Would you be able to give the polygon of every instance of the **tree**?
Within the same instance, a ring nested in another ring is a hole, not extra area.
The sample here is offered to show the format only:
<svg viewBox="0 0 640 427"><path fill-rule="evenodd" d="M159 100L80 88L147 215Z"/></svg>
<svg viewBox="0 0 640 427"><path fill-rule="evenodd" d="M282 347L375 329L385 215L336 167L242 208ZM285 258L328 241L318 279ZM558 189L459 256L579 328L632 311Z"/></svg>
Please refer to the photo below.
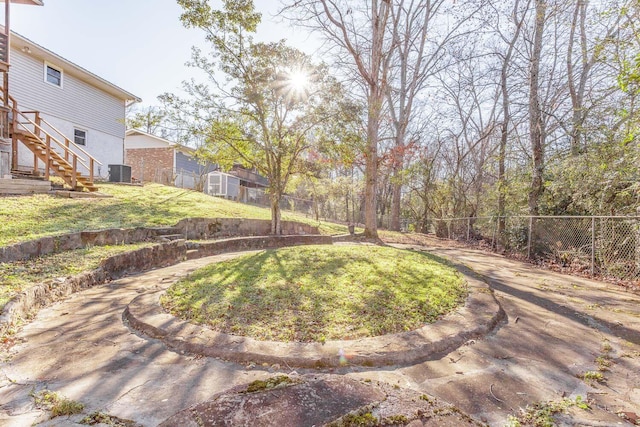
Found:
<svg viewBox="0 0 640 427"><path fill-rule="evenodd" d="M160 134L164 126L164 122L167 116L166 112L160 108L155 106L149 106L151 107L142 108L135 111L127 111L126 126L129 129L138 129L150 134Z"/></svg>
<svg viewBox="0 0 640 427"><path fill-rule="evenodd" d="M291 176L303 170L306 164L303 160L304 152L324 135L319 130L323 124L339 120L341 109L349 107L340 101L340 88L324 67L312 64L308 56L286 45L283 41L272 43L255 43L251 35L255 31L261 15L254 12L252 0L224 0L222 10L213 10L206 0L178 0L184 10L181 19L185 26L203 29L212 49L210 57L194 48L192 64L205 72L209 80L208 84L191 82L184 85L192 99L186 100L167 95L162 98L171 103L174 109L189 110L195 120L191 133L203 135L205 143L199 150L199 156L218 163L224 170L238 162L255 169L269 180L268 188L272 218L271 233L281 234L280 201Z"/></svg>
<svg viewBox="0 0 640 427"><path fill-rule="evenodd" d="M367 113L365 163L365 237L377 238L377 200L378 156L379 133L385 97L387 90L391 43L388 36L388 29L390 21L391 0L369 0L366 5L356 0L301 0L294 3L293 8L301 13L296 19L297 22L321 31L326 38L342 55L343 64L348 62L350 67L356 72L364 89L367 107Z"/></svg>
<svg viewBox="0 0 640 427"><path fill-rule="evenodd" d="M546 137L545 121L542 115L542 110L539 95L539 81L540 65L547 6L546 0L535 0L535 13L534 38L532 48L529 78L529 128L532 159L533 158L531 187L529 193L529 200L528 202L530 215L538 215L539 209L538 202L543 189L544 147L544 141Z"/></svg>
<svg viewBox="0 0 640 427"><path fill-rule="evenodd" d="M446 50L460 50L454 46L456 41L469 35L470 29L464 26L480 10L481 5L474 6L471 1L457 5L446 0L399 0L391 5L391 18L392 47L389 76L389 83L387 87L387 105L392 123L394 141L391 185L392 185L391 220L390 229L400 231L400 214L402 187L402 172L405 161L405 151L411 139L411 129L417 127L414 122L417 117L414 108L419 97L423 93L430 78L439 71L449 66L454 59ZM438 21L448 20L451 24L446 26L438 25Z"/></svg>
<svg viewBox="0 0 640 427"><path fill-rule="evenodd" d="M520 11L520 0L515 0L512 11L511 16L514 28L511 38L505 36L498 30L501 39L506 42L506 51L501 57L502 61L500 69L500 89L502 101L502 117L498 161L498 181L497 185L498 199L497 203L498 219L498 235L501 240L504 236L505 230L506 198L506 164L507 146L509 134L509 128L511 124L510 103L510 97L508 81L509 79L509 70L512 65L512 59L520 34L526 14ZM525 8L529 8L530 0L527 0Z"/></svg>

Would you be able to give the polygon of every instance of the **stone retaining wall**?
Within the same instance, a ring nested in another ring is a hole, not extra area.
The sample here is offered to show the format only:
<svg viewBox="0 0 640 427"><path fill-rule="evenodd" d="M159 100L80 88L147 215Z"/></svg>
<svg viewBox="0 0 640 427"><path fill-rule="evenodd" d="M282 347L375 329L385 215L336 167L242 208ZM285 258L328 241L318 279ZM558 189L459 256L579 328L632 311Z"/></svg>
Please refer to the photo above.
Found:
<svg viewBox="0 0 640 427"><path fill-rule="evenodd" d="M182 220L174 227L126 228L109 229L94 231L85 231L43 238L0 248L0 263L19 261L54 253L84 248L88 246L97 246L127 244L145 241L165 234L181 234L187 239L199 239L203 240L222 237L241 236L264 236L270 234L270 220L223 218L214 219L208 218L191 218ZM282 225L283 235L304 235L319 234L318 227L295 222L283 221Z"/></svg>
<svg viewBox="0 0 640 427"><path fill-rule="evenodd" d="M97 269L61 280L51 280L26 289L6 304L0 317L0 333L4 333L20 319L28 318L40 309L73 293L97 285L102 284L131 272L142 271L174 264L185 259L187 249L184 241L173 241L116 255L103 261Z"/></svg>
<svg viewBox="0 0 640 427"><path fill-rule="evenodd" d="M298 236L293 235L289 236L262 236L237 238L218 240L210 242L198 243L188 243L189 247L197 250L188 252L187 259L193 259L201 257L215 255L228 252L261 249L270 249L290 246L332 244L332 240L331 236L314 235Z"/></svg>
<svg viewBox="0 0 640 427"><path fill-rule="evenodd" d="M94 231L85 231L55 236L45 237L39 239L7 246L0 248L0 263L25 260L49 254L84 248L88 246L99 246L125 244L141 242L157 236L163 228L135 228L123 229L119 228L117 229L109 229Z"/></svg>
<svg viewBox="0 0 640 427"><path fill-rule="evenodd" d="M271 232L271 220L266 220L235 218L190 218L179 221L174 227L180 231L188 240L204 240L222 237L241 236L268 236ZM318 227L296 222L288 221L281 221L282 235L315 235L319 234Z"/></svg>
<svg viewBox="0 0 640 427"><path fill-rule="evenodd" d="M176 240L116 255L104 260L97 269L61 280L51 280L34 286L23 291L6 304L0 316L0 334L4 333L20 319L25 319L34 314L40 309L73 293L97 285L102 284L129 273L138 272L162 267L178 263L188 258L198 258L226 252L272 248L300 245L332 244L332 236L310 235L300 235L298 236L265 236L241 237L201 243L194 243ZM106 238L108 234L92 234L94 243ZM78 236L83 233L74 233L75 242L82 241Z"/></svg>

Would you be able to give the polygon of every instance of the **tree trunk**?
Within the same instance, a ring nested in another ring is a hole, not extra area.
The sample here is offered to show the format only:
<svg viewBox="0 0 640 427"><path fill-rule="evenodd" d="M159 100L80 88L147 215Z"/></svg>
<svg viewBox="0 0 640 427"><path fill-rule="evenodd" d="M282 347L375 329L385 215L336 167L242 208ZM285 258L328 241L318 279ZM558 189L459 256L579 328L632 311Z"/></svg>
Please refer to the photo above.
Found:
<svg viewBox="0 0 640 427"><path fill-rule="evenodd" d="M271 206L271 235L282 235L281 218L281 212L279 204L280 200L280 194L272 194L270 198Z"/></svg>
<svg viewBox="0 0 640 427"><path fill-rule="evenodd" d="M401 200L402 185L400 182L400 168L394 168L394 171L392 181L392 194L391 211L391 215L390 230L395 231L400 231L400 222Z"/></svg>
<svg viewBox="0 0 640 427"><path fill-rule="evenodd" d="M572 126L569 134L571 155L575 157L580 153L580 145L582 121L582 102L581 95L576 88L574 76L573 58L574 44L576 28L580 16L582 15L581 26L584 31L584 14L586 11L586 4L582 0L577 0L575 6L568 43L567 60L567 67L568 87L573 110L572 121ZM583 55L583 76L586 76L586 62Z"/></svg>
<svg viewBox="0 0 640 427"><path fill-rule="evenodd" d="M345 218L348 223L350 222L350 216L349 214L350 210L349 205L349 194L348 191L345 197L345 203L346 213Z"/></svg>
<svg viewBox="0 0 640 427"><path fill-rule="evenodd" d="M352 9L343 3L330 0L319 0L305 3L301 6L311 12L318 22L318 27L323 31L353 58L357 72L365 84L368 104L367 143L364 151L365 161L365 199L364 208L365 236L369 238L377 238L377 190L378 134L383 98L387 87L388 59L384 41L386 36L391 4L390 0L371 0L364 15L371 26L366 30L360 26L353 27ZM363 34L370 29L370 37ZM366 46L361 46L364 41Z"/></svg>
<svg viewBox="0 0 640 427"><path fill-rule="evenodd" d="M368 90L367 98L368 104L367 139L365 174L365 227L364 236L370 238L377 238L377 187L378 137L382 107L386 86L386 72L384 68L383 49L384 39L389 13L389 5L388 0L383 0L379 5L377 0L372 0L372 11L373 15L372 26L372 40L371 57L369 66L367 82Z"/></svg>
<svg viewBox="0 0 640 427"><path fill-rule="evenodd" d="M426 235L429 231L429 223L428 219L429 215L427 203L426 199L424 202L423 213L420 226L420 232Z"/></svg>
<svg viewBox="0 0 640 427"><path fill-rule="evenodd" d="M539 78L540 62L547 4L545 0L536 0L534 38L530 72L529 117L530 115L530 140L533 160L531 185L528 197L528 205L530 215L538 215L539 211L539 200L543 190L544 148L544 125L538 92L539 88Z"/></svg>
<svg viewBox="0 0 640 427"><path fill-rule="evenodd" d="M506 226L505 222L506 206L506 176L505 165L506 151L508 136L508 124L509 122L508 113L505 113L504 120L502 125L501 136L499 151L498 192L498 230L497 228L498 239L497 239L501 246L503 246Z"/></svg>
<svg viewBox="0 0 640 427"><path fill-rule="evenodd" d="M503 121L501 127L501 136L499 149L498 182L498 217L497 242L500 250L504 247L505 241L505 232L506 226L505 222L506 208L506 167L505 167L509 125L511 120L510 111L510 100L508 88L508 73L514 48L520 34L525 13L519 21L517 16L519 5L519 0L516 0L513 9L513 20L516 27L507 49L503 62L501 72L501 86L503 109Z"/></svg>

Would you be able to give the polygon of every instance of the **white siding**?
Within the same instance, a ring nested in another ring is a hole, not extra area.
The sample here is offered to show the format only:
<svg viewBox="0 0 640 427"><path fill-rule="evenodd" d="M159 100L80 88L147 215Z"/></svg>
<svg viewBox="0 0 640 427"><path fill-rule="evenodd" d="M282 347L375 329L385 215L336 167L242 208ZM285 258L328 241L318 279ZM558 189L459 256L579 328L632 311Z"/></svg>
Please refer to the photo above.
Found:
<svg viewBox="0 0 640 427"><path fill-rule="evenodd" d="M97 160L103 164L101 165L96 164L94 168L94 176L107 179L108 173L108 164L124 164L124 138L108 134L96 129L84 126L44 114L41 116L57 129L73 141L74 128L78 128L87 131L87 135L86 146L80 146ZM33 167L33 154L25 147L19 144L19 153L18 164L21 169L28 169ZM79 166L81 172L86 174L89 171ZM84 154L78 153L81 157L86 158ZM44 164L40 162L39 167L43 168Z"/></svg>
<svg viewBox="0 0 640 427"><path fill-rule="evenodd" d="M125 112L125 101L109 94L83 81L77 77L68 73L61 64L52 63L50 64L63 70L63 88L44 82L44 60L37 58L18 49L11 48L11 66L9 74L9 83L10 93L16 100L21 110L37 110L85 129L93 129L105 134L114 136L123 139L125 134L124 116Z"/></svg>

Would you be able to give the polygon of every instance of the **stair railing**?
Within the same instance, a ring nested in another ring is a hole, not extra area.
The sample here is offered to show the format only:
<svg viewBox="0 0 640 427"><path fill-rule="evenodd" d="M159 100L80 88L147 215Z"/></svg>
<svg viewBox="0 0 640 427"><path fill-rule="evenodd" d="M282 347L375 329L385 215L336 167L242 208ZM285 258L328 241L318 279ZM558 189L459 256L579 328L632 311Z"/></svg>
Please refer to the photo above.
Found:
<svg viewBox="0 0 640 427"><path fill-rule="evenodd" d="M47 180L49 177L49 173L51 166L51 143L52 141L63 151L64 159L68 164L70 156L73 170L72 185L75 189L78 170L78 163L88 170L88 181L91 186L94 182L94 169L96 164L101 165L103 164L88 153L88 152L67 137L60 131L50 123L41 117L39 111L25 111L23 112L18 109L17 101L3 90L0 94L0 100L4 106L0 106L0 137L9 138L11 131L15 132L20 128L33 137L45 142L47 168L45 172ZM89 164L85 163L85 159L79 155L74 150L86 155ZM25 114L33 114L35 120L30 119ZM37 169L37 159L34 159L34 170ZM56 133L60 139L57 138L50 133ZM33 126L33 131L27 126L29 125ZM43 125L47 126L51 131L44 128ZM21 118L27 122L20 122ZM44 133L44 138L40 135ZM14 151L18 148L14 147ZM60 141L61 138L64 142Z"/></svg>
<svg viewBox="0 0 640 427"><path fill-rule="evenodd" d="M69 148L71 147L79 151L87 157L89 162L89 174L92 184L93 182L94 170L95 164L104 165L92 156L85 150L80 146L73 141L68 138L60 131L47 121L43 118L40 117L40 121L47 126L62 138L64 139L65 146L71 150L65 152L65 160L69 161L68 160L68 152L74 152ZM50 132L44 131L48 134Z"/></svg>
<svg viewBox="0 0 640 427"><path fill-rule="evenodd" d="M72 187L76 188L77 184L78 163L90 171L90 166L85 163L85 160L57 139L49 134L38 124L25 115L34 112L21 112L14 108L13 111L13 119L14 133L21 130L41 141L44 139L40 136L41 131L45 135L46 157L46 171L47 177L51 166L51 142L53 142L64 151L65 159L68 163L69 156L71 155L73 172L72 177ZM89 178L90 183L93 184L93 177L92 174ZM34 162L37 167L37 160ZM33 131L29 126L33 126Z"/></svg>

